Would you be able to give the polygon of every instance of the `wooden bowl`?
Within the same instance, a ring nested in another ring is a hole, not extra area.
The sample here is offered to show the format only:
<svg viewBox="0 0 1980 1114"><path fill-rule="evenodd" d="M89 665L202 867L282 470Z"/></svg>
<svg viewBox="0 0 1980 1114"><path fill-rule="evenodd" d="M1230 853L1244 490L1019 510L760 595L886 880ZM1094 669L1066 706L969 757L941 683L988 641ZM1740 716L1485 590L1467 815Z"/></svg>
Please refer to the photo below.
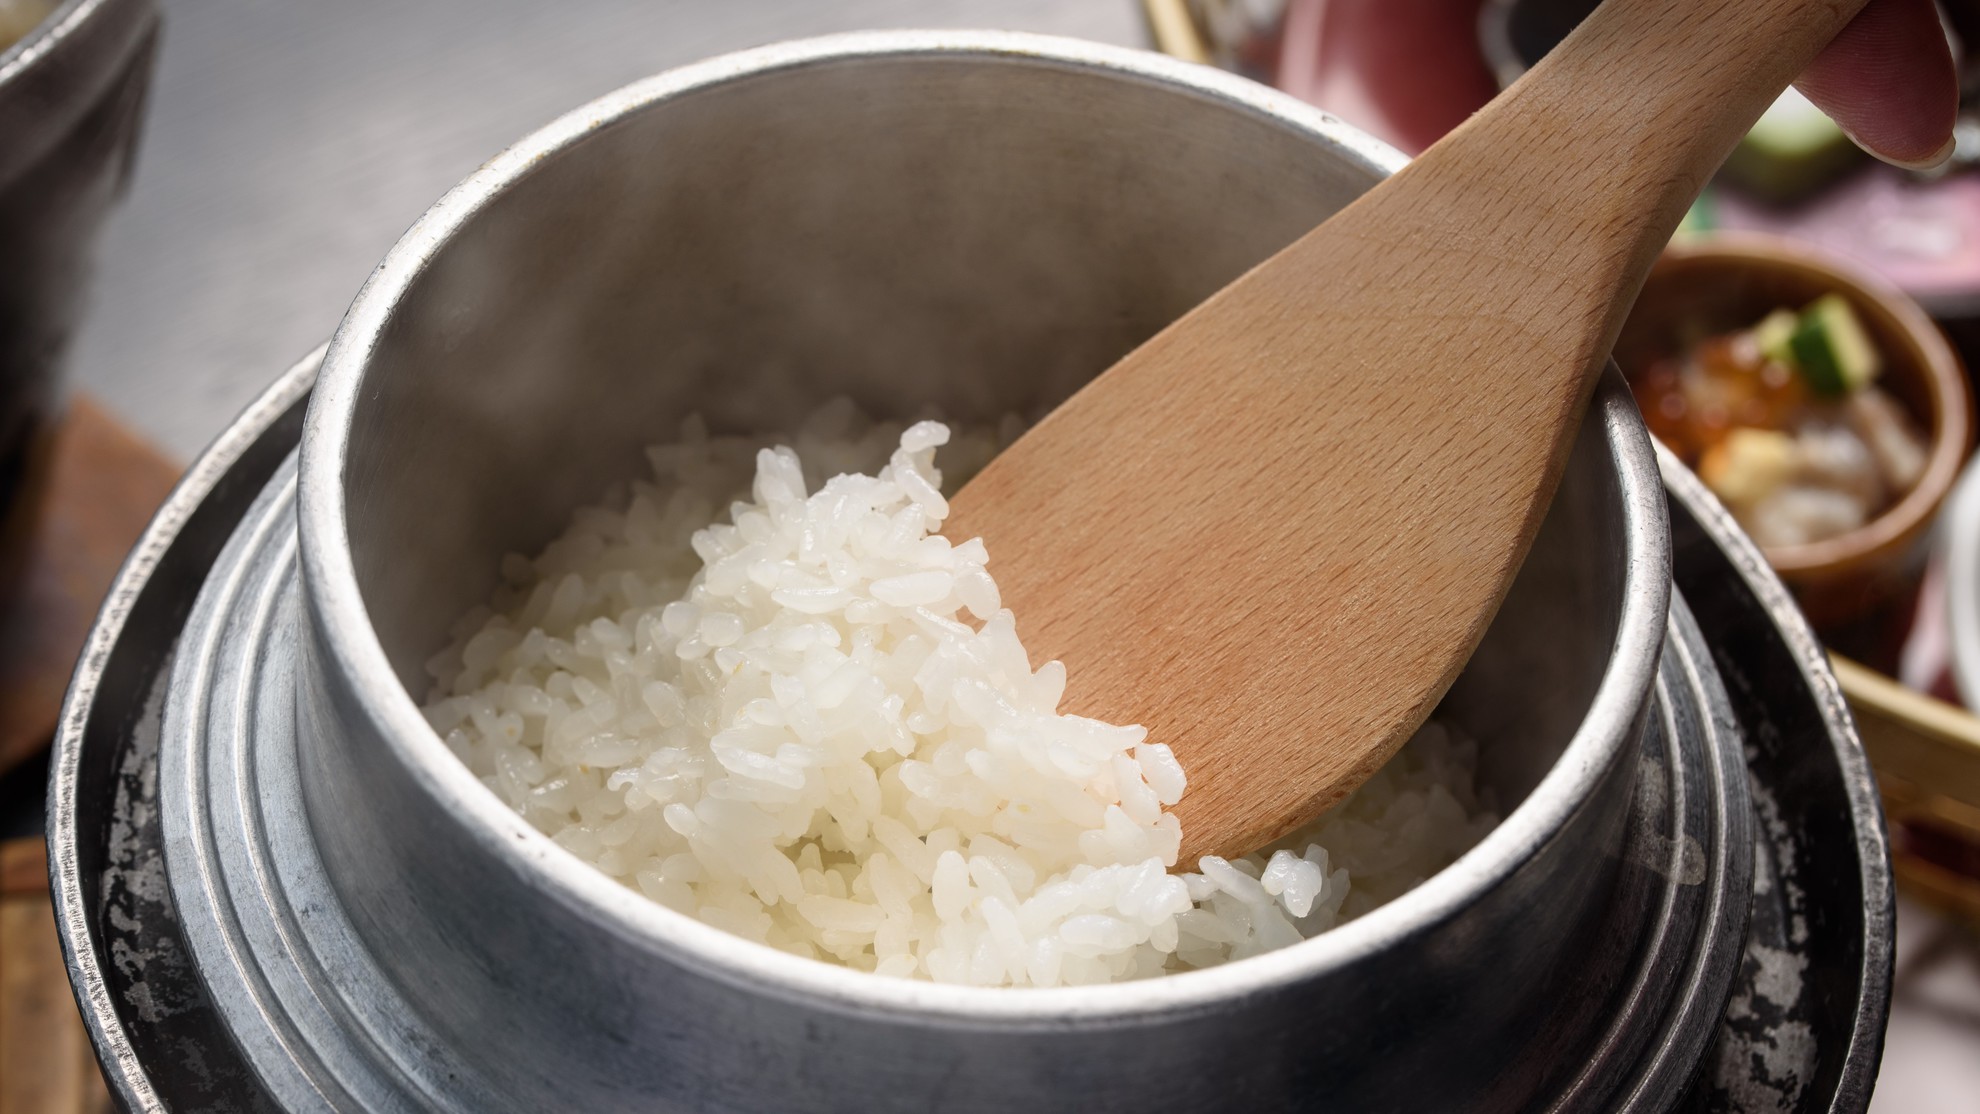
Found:
<svg viewBox="0 0 1980 1114"><path fill-rule="evenodd" d="M1963 363L1918 304L1883 279L1848 261L1782 238L1754 234L1720 235L1677 241L1659 258L1614 348L1617 361L1630 376L1655 359L1675 353L1685 342L1751 326L1776 307L1800 308L1828 292L1845 296L1885 357L1879 382L1928 433L1930 448L1926 470L1918 484L1884 512L1855 530L1810 544L1762 549L1817 626L1851 622L1907 592L1924 555L1923 539L1971 449L1973 434L1972 396Z"/></svg>

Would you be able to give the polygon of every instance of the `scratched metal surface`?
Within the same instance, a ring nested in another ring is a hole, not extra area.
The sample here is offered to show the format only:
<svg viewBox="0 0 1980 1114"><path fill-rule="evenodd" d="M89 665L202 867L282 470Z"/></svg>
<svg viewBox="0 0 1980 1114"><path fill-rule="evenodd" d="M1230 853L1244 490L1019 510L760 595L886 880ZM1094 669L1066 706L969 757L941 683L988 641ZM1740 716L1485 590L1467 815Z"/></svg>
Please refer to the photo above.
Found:
<svg viewBox="0 0 1980 1114"><path fill-rule="evenodd" d="M1133 0L165 0L165 32L134 189L101 240L92 311L71 358L71 377L180 458L191 459L288 363L329 335L371 268L424 208L487 158L558 114L637 78L695 59L786 38L886 27L988 27L1059 34L1137 46L1147 41Z"/></svg>
<svg viewBox="0 0 1980 1114"><path fill-rule="evenodd" d="M1878 1058L1889 993L1891 912L1887 858L1867 767L1847 725L1836 718L1841 695L1806 672L1821 660L1795 620L1783 624L1777 583L1748 581L1758 557L1743 547L1728 553L1710 527L1724 530L1694 478L1675 469L1665 477L1672 490L1679 587L1691 600L1723 674L1744 734L1757 820L1753 912L1745 964L1701 1076L1676 1109L1693 1112L1862 1112ZM114 1088L130 1109L275 1110L225 1035L190 961L164 881L156 800L159 688L168 674L175 634L214 555L260 485L297 440L302 399L315 369L307 359L265 398L258 415L235 429L197 509L158 552L143 584L133 585L121 634L95 668L96 701L60 744L58 789L74 804L55 837L65 893L81 899L73 935L88 964L103 972L103 1000L93 1019L100 1043L114 1025L128 1049L110 1065Z"/></svg>
<svg viewBox="0 0 1980 1114"><path fill-rule="evenodd" d="M1820 647L1759 553L1691 473L1659 449L1671 509L1676 585L1698 617L1741 723L1757 824L1754 889L1745 960L1700 1083L1683 1109L1752 1112L1861 1112L1867 1108L1881 1058L1890 1004L1895 922L1888 844L1871 770Z"/></svg>

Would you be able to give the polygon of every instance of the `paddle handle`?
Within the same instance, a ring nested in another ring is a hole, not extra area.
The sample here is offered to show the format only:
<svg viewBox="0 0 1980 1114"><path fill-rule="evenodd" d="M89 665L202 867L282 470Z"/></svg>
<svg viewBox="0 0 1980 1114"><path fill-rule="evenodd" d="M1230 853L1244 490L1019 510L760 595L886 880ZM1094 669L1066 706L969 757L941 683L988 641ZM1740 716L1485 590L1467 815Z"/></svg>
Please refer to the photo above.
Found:
<svg viewBox="0 0 1980 1114"><path fill-rule="evenodd" d="M1758 117L1865 6L1865 0L1606 0L1522 79L1472 120L1477 128L1491 128L1500 118L1525 117L1529 122L1552 123L1583 157L1573 161L1592 167L1611 160L1672 175L1673 203L1680 211Z"/></svg>
<svg viewBox="0 0 1980 1114"><path fill-rule="evenodd" d="M1546 514L1598 376L1649 267L1700 186L1760 113L1851 18L1862 0L1610 0L1525 79L1397 174L1143 344L1000 455L957 496L943 531L956 540L982 535L1035 657L1067 662L1069 711L1148 727L1190 770L1190 789L1176 806L1186 863L1202 852L1246 853L1310 820L1376 771L1421 724L1478 646ZM1630 581L1638 604L1664 590Z"/></svg>
<svg viewBox="0 0 1980 1114"><path fill-rule="evenodd" d="M1648 270L1699 192L1754 122L1863 7L1865 0L1606 0L1532 70L1404 172L1432 174L1438 164L1464 160L1468 190L1496 192L1501 226L1474 224L1476 235L1514 244L1535 235L1559 242L1555 266L1586 288L1616 290L1592 331L1596 351L1583 370L1591 385ZM1475 197L1462 206L1477 216Z"/></svg>
<svg viewBox="0 0 1980 1114"><path fill-rule="evenodd" d="M1090 429L1153 428L1187 451L1188 468L1135 481L1178 507L1215 507L1223 517L1194 536L1244 538L1227 562L1250 588L1225 610L1248 615L1259 600L1298 602L1271 635L1330 657L1323 677L1282 670L1247 650L1243 630L1215 643L1212 608L1168 645L1208 645L1198 660L1244 662L1245 674L1220 683L1260 701L1313 693L1295 732L1226 730L1229 739L1190 735L1197 720L1232 714L1242 700L1080 706L1149 725L1190 764L1192 787L1176 810L1185 830L1184 854L1247 850L1311 817L1386 761L1446 690L1479 642L1541 524L1621 325L1653 263L1700 189L1758 117L1857 13L1865 0L1608 0L1525 77L1403 170L1130 357L1084 396ZM1127 597L1152 598L1220 572L1191 565L1191 531L1142 520L1081 543L1066 533L1060 558L1039 563L1061 571L1125 533L1175 532L1171 549L1139 543L1149 573ZM1137 672L1047 628L1039 644L1064 653L1082 683L1133 688ZM1080 475L1130 457L1132 444L1071 462L1066 437L1036 477ZM1292 515L1285 500L1241 501L1250 490L1299 492ZM1019 588L1005 593L1036 616L1052 611ZM1192 426L1188 411L1217 417Z"/></svg>

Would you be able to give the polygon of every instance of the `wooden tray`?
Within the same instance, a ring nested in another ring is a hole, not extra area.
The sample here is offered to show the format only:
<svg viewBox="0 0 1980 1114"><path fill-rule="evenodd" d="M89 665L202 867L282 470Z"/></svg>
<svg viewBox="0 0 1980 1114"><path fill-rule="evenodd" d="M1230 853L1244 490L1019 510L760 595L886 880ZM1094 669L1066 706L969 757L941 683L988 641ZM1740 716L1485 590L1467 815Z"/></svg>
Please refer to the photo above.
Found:
<svg viewBox="0 0 1980 1114"><path fill-rule="evenodd" d="M58 436L42 520L31 546L18 597L0 611L0 774L44 750L52 737L70 675L104 595L123 560L175 483L180 467L116 421L88 397L75 397Z"/></svg>
<svg viewBox="0 0 1980 1114"><path fill-rule="evenodd" d="M1892 837L1894 875L1909 895L1974 924L1980 924L1980 718L1958 707L1916 691L1838 655L1831 660L1876 773Z"/></svg>
<svg viewBox="0 0 1980 1114"><path fill-rule="evenodd" d="M47 869L42 840L38 837L0 843L0 1114L106 1114L114 1108L98 1069L90 1041L70 991L47 887Z"/></svg>
<svg viewBox="0 0 1980 1114"><path fill-rule="evenodd" d="M179 467L113 419L90 399L77 397L59 431L43 513L16 597L0 611L0 773L13 769L48 747L58 720L62 698L90 626L117 570L177 478ZM43 841L39 836L0 843L0 1114L103 1114L114 1109L69 986L52 910Z"/></svg>

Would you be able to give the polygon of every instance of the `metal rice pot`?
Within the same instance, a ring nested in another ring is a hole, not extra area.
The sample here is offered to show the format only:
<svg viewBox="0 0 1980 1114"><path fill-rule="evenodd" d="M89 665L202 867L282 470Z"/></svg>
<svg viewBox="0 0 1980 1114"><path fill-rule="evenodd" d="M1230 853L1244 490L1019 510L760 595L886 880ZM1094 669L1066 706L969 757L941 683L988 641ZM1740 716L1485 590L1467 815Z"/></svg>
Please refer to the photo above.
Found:
<svg viewBox="0 0 1980 1114"><path fill-rule="evenodd" d="M1526 569L1444 710L1481 741L1481 770L1507 820L1472 852L1394 903L1313 941L1220 968L1095 989L999 991L886 980L773 952L653 904L580 864L505 808L453 758L415 710L425 659L494 583L501 553L540 547L576 506L641 469L640 449L695 411L720 430L774 431L839 393L882 415L1039 416L1135 344L1393 170L1401 158L1322 114L1244 81L1148 55L1022 35L909 33L828 38L719 59L634 85L565 117L483 167L411 229L363 290L324 358L299 453L237 509L147 704L156 740L156 822L135 813L106 855L126 854L155 822L172 916L209 1017L268 1103L285 1111L1248 1109L1671 1109L1700 1068L1742 961L1755 840L1738 722L1699 628L1672 596L1668 525L1656 458L1618 374L1605 378ZM76 883L64 888L64 930L92 1026L117 1079L150 1078L129 1036L154 1022L118 1007L92 941L124 921L89 909ZM114 628L73 698L52 804L57 879L86 875L75 795L97 706L116 662Z"/></svg>
<svg viewBox="0 0 1980 1114"><path fill-rule="evenodd" d="M60 408L59 372L83 309L90 250L97 231L128 180L156 43L159 16L152 0L71 0L60 5L21 41L0 52L0 591L12 585L45 481L54 424Z"/></svg>
<svg viewBox="0 0 1980 1114"><path fill-rule="evenodd" d="M444 748L415 711L422 667L457 615L487 595L502 552L534 549L559 531L571 508L641 468L641 447L694 411L725 431L776 431L839 393L880 414L1038 417L1149 334L1376 182L1398 159L1348 128L1251 85L1141 55L1027 38L911 35L827 39L718 60L630 87L563 118L490 163L431 210L375 272L331 343L302 443L295 556L285 535L237 543L243 570L299 564L300 589L213 607L213 623L293 613L303 636L293 663L269 666L274 639L232 659L296 699L294 786L301 810L262 821L321 869L297 888L345 917L315 951L327 980L362 988L349 1013L372 1045L297 1063L287 1094L325 1093L464 1109L1060 1109L1290 1107L1320 1094L1352 1106L1521 1108L1544 1097L1609 1108L1636 1084L1661 1097L1691 1073L1698 1047L1630 1076L1588 1067L1640 1053L1664 1007L1717 1013L1732 971L1744 908L1702 900L1707 881L1741 893L1751 854L1737 748L1714 734L1705 661L1666 641L1670 558L1654 459L1619 377L1605 383L1526 575L1447 707L1485 744L1484 778L1514 811L1477 851L1396 904L1321 940L1227 968L1102 988L1006 993L884 980L776 953L659 907L580 865L496 801ZM1658 969L1607 914L1685 905L1658 942L1704 963L1703 986L1681 985L1689 963ZM240 724L232 704L206 708L208 738L283 736L287 723ZM227 678L228 645L181 675L175 695ZM394 1060L410 1047L434 1051L414 1072ZM208 763L210 783L254 776ZM1632 994L1659 1006L1618 1017Z"/></svg>

